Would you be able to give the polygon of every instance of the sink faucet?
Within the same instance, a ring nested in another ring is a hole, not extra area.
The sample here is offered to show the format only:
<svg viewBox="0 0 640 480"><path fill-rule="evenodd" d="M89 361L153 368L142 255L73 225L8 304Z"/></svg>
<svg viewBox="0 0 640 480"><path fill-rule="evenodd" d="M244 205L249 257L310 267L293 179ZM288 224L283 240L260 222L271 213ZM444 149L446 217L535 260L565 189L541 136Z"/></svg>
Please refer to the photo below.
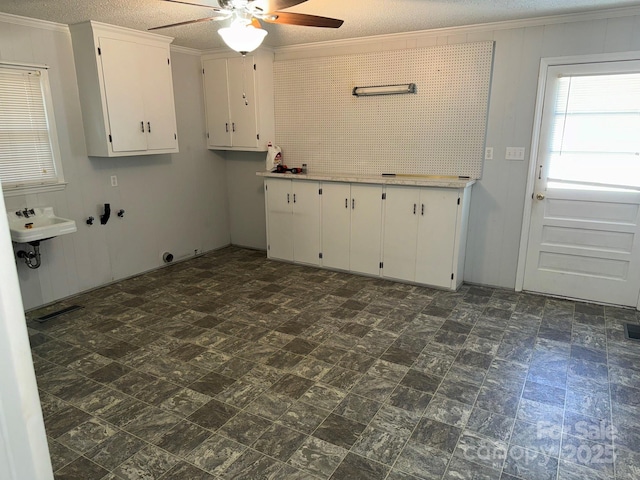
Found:
<svg viewBox="0 0 640 480"><path fill-rule="evenodd" d="M26 208L22 211L22 215L26 218L29 218L30 211Z"/></svg>

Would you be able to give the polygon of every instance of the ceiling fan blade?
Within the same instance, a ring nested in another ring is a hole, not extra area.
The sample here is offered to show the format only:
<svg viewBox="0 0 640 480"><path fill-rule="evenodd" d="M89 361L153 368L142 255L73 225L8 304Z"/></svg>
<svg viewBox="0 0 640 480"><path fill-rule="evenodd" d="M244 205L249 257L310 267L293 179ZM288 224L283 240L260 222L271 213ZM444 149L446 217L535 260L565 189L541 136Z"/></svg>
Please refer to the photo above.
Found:
<svg viewBox="0 0 640 480"><path fill-rule="evenodd" d="M283 10L305 2L308 0L258 0L256 3L258 4L260 9L265 13L270 12L274 12L279 10Z"/></svg>
<svg viewBox="0 0 640 480"><path fill-rule="evenodd" d="M212 6L203 4L194 3L186 1L176 0L162 0L164 1L172 3L176 3L181 4L194 6L207 8L211 9L215 11L223 11L223 10L217 7Z"/></svg>
<svg viewBox="0 0 640 480"><path fill-rule="evenodd" d="M171 24L155 27L147 29L150 31L167 28L186 25L198 23L202 22L206 22L220 20L227 17L208 17L199 19L192 20Z"/></svg>
<svg viewBox="0 0 640 480"><path fill-rule="evenodd" d="M343 20L306 14L282 12L278 11L273 13L273 18L270 14L261 19L268 23L283 24L317 27L338 28L345 22Z"/></svg>

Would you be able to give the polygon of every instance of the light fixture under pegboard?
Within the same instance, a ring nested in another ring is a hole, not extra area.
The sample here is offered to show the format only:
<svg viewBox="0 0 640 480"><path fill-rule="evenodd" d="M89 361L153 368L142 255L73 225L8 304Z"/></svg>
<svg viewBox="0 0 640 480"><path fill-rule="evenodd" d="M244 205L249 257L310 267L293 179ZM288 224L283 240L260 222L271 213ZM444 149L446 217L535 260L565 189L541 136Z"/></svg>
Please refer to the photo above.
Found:
<svg viewBox="0 0 640 480"><path fill-rule="evenodd" d="M274 65L276 133L277 144L282 148L284 161L289 166L297 166L307 163L310 173L351 173L365 175L375 175L383 173L466 176L477 179L481 176L493 55L493 41L307 59L276 61ZM357 97L352 94L354 87L405 84L415 83L416 94Z"/></svg>

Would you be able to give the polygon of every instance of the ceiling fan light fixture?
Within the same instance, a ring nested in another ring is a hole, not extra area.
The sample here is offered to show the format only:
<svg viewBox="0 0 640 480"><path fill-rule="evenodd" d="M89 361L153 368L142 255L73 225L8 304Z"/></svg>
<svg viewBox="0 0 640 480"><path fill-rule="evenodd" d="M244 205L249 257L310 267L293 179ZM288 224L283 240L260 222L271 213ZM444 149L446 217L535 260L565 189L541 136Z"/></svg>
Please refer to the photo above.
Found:
<svg viewBox="0 0 640 480"><path fill-rule="evenodd" d="M254 27L249 19L238 18L228 27L222 28L217 31L228 47L244 55L245 54L251 52L260 46L268 32L263 29Z"/></svg>

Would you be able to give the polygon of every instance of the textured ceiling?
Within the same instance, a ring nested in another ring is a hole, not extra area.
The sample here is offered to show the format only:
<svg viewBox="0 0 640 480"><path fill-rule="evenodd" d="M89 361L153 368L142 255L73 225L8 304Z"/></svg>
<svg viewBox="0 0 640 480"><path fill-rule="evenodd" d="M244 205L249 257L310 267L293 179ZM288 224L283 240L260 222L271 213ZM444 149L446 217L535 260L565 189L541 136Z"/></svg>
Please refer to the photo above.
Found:
<svg viewBox="0 0 640 480"><path fill-rule="evenodd" d="M590 11L616 7L639 6L640 1L622 0L309 0L287 11L326 16L346 20L340 29L329 29L284 25L262 24L269 33L264 43L274 47L383 34L395 33L551 15ZM210 16L211 11L205 8L171 3L158 0L0 0L0 12L68 24L91 20L142 30L152 27ZM174 44L202 50L207 50L224 46L216 32L221 25L228 24L230 20L222 22L207 22L161 30L156 32L175 37ZM192 0L200 3L217 6L217 0Z"/></svg>

